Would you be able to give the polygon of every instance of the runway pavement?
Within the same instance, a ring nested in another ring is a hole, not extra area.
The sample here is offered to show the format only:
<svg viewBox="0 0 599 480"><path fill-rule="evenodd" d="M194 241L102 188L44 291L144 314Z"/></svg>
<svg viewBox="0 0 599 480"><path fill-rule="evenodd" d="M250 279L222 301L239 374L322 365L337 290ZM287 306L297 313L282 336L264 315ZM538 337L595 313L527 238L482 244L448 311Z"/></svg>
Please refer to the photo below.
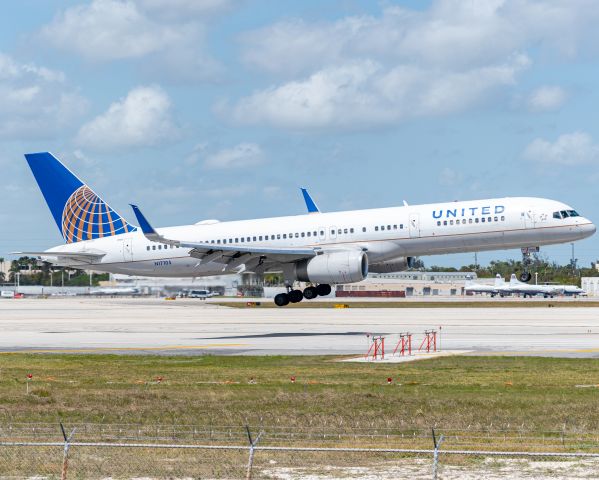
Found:
<svg viewBox="0 0 599 480"><path fill-rule="evenodd" d="M26 351L45 352L54 350L77 353L230 354L358 354L366 352L370 334L386 335L387 352L393 348L400 332L412 331L415 349L419 346L425 329L436 328L440 333L440 348L450 350L467 350L477 354L507 354L585 357L599 357L599 307L525 308L476 308L290 309L238 309L207 304L199 300L179 299L175 301L141 298L71 298L0 300L0 352Z"/></svg>

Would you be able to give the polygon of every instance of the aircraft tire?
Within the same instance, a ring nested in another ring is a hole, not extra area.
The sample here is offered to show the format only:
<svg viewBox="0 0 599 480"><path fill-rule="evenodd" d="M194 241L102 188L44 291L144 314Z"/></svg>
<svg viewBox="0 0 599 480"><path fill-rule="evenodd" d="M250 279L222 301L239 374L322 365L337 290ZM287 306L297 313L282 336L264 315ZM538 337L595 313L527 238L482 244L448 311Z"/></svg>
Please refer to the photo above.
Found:
<svg viewBox="0 0 599 480"><path fill-rule="evenodd" d="M522 272L519 277L520 281L524 282L528 282L531 280L532 276L530 273L531 272Z"/></svg>
<svg viewBox="0 0 599 480"><path fill-rule="evenodd" d="M331 286L328 284L319 284L316 288L317 294L320 296L325 296L330 294L332 290Z"/></svg>
<svg viewBox="0 0 599 480"><path fill-rule="evenodd" d="M303 297L308 300L315 299L318 295L317 288L315 287L308 287L304 289L303 293Z"/></svg>
<svg viewBox="0 0 599 480"><path fill-rule="evenodd" d="M288 305L290 301L289 298L288 294L284 293L279 293L281 294L277 294L274 298L274 301L277 306L282 307Z"/></svg>
<svg viewBox="0 0 599 480"><path fill-rule="evenodd" d="M303 294L301 290L291 290L288 294L289 301L292 303L296 303L300 302L303 298Z"/></svg>

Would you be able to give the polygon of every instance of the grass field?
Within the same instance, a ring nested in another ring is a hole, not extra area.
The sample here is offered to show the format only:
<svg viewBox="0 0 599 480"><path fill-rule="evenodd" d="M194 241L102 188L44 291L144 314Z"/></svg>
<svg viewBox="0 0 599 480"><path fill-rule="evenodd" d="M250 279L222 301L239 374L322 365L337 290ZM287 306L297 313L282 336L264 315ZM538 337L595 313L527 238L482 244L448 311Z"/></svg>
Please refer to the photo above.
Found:
<svg viewBox="0 0 599 480"><path fill-rule="evenodd" d="M599 384L599 360L526 357L450 357L393 365L341 363L330 357L293 357L279 356L251 357L215 356L185 357L85 355L44 355L4 354L0 357L0 423L5 424L22 422L119 423L147 425L242 425L246 422L295 429L406 429L436 426L441 429L515 429L531 433L565 429L569 431L599 431L599 388L576 386ZM32 373L30 393L26 394L27 373ZM387 384L387 377L393 378L392 385Z"/></svg>

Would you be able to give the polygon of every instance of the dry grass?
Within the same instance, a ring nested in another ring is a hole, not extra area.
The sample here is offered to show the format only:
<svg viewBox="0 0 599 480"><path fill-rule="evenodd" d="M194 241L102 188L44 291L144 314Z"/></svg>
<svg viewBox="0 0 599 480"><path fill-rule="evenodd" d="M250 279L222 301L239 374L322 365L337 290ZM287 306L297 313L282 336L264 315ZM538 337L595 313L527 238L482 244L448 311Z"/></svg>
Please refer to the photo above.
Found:
<svg viewBox="0 0 599 480"><path fill-rule="evenodd" d="M93 355L48 355L4 354L0 356L0 421L5 424L14 422L129 423L144 425L240 425L247 423L314 431L333 429L397 429L426 428L436 425L442 429L518 429L528 432L556 430L599 431L598 388L576 388L580 384L599 384L599 360L520 357L451 357L394 365L340 363L329 357L298 357L282 356L260 357L206 356L184 357ZM33 373L30 395L26 395L26 376ZM387 385L386 377L393 377L393 385ZM296 376L296 384L290 381L291 376Z"/></svg>

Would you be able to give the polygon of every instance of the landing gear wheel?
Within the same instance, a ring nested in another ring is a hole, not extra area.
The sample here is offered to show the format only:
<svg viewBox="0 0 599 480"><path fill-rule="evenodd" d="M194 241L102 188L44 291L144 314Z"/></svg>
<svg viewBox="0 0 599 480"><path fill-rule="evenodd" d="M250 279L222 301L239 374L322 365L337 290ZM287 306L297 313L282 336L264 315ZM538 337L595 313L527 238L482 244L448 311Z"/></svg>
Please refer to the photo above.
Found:
<svg viewBox="0 0 599 480"><path fill-rule="evenodd" d="M281 294L277 294L274 298L274 301L277 306L282 307L288 305L290 301L289 296L288 294L284 293L279 293Z"/></svg>
<svg viewBox="0 0 599 480"><path fill-rule="evenodd" d="M296 303L300 302L303 298L303 294L301 290L291 290L288 294L289 301L292 303Z"/></svg>
<svg viewBox="0 0 599 480"><path fill-rule="evenodd" d="M320 296L326 296L330 294L332 290L330 285L328 284L319 284L316 288L317 294Z"/></svg>
<svg viewBox="0 0 599 480"><path fill-rule="evenodd" d="M520 281L524 282L528 282L531 280L532 276L530 273L531 272L522 272L519 277Z"/></svg>
<svg viewBox="0 0 599 480"><path fill-rule="evenodd" d="M304 289L303 294L304 298L308 300L315 299L318 295L317 288L315 287L308 287Z"/></svg>

